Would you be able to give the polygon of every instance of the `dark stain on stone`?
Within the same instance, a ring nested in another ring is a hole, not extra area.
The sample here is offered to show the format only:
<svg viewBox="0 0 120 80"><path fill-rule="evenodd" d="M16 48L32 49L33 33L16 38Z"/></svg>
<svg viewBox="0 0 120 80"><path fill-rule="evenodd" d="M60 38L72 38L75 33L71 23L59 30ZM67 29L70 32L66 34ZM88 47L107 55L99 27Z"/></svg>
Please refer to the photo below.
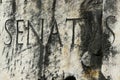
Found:
<svg viewBox="0 0 120 80"><path fill-rule="evenodd" d="M41 0L37 0L36 3L37 8L38 8L40 11L42 7L42 3Z"/></svg>
<svg viewBox="0 0 120 80"><path fill-rule="evenodd" d="M44 62L43 63L44 55L44 46L42 45L40 45L40 52L38 64L39 68L39 72L38 75L41 76L42 75L42 71L43 67L42 66Z"/></svg>
<svg viewBox="0 0 120 80"><path fill-rule="evenodd" d="M104 57L104 52L109 52L111 44L108 40L109 38L109 36L103 33L102 18L103 17L102 12L103 14L102 5L103 7L102 2L103 4L102 0L84 0L80 7L81 11L80 9L81 13L80 11L82 17L85 18L84 23L84 25L82 25L81 30L81 37L82 43L81 48L83 52L82 56L86 52L88 52L91 56L90 62L90 66L84 66L86 65L82 63L83 68L85 72L89 72L88 74L92 76L93 78L93 80L95 80L94 77L93 73L91 73L91 69L94 73L94 70L101 70L102 61L103 55ZM110 26L106 26L109 28L107 28L113 35L114 37L114 32L112 32L112 30L108 27ZM103 76L98 76L103 79L104 80L106 79L101 77L104 77L102 73L98 72Z"/></svg>
<svg viewBox="0 0 120 80"><path fill-rule="evenodd" d="M56 4L56 0L53 0L52 9L52 18L51 16L52 20L51 22L53 22L55 16L55 12Z"/></svg>
<svg viewBox="0 0 120 80"><path fill-rule="evenodd" d="M12 10L13 8L12 12L13 10L13 16L15 14L16 10L16 0L13 0L12 3Z"/></svg>
<svg viewBox="0 0 120 80"><path fill-rule="evenodd" d="M46 51L44 65L45 63L45 67L49 65L49 58L48 58L50 55L51 53L49 45L50 47L49 43L47 46L46 44Z"/></svg>
<svg viewBox="0 0 120 80"><path fill-rule="evenodd" d="M102 43L102 29L101 24L102 24L100 20L102 20L102 16L101 13L102 15L101 11L96 11L94 12L90 11L86 11L83 13L84 17L86 17L84 28L80 28L82 29L81 36L82 43L82 47L81 47L83 51L84 52L88 51L93 54L99 55L99 53L98 53L101 48L102 48L101 41Z"/></svg>
<svg viewBox="0 0 120 80"><path fill-rule="evenodd" d="M27 4L28 1L26 0L24 0L24 4Z"/></svg>
<svg viewBox="0 0 120 80"><path fill-rule="evenodd" d="M103 49L103 54L106 60L107 58L108 60L108 54L109 56L111 49L110 51L111 44L109 40L110 35L105 33L103 33L103 41L102 42L104 43L102 49L103 47L102 51Z"/></svg>

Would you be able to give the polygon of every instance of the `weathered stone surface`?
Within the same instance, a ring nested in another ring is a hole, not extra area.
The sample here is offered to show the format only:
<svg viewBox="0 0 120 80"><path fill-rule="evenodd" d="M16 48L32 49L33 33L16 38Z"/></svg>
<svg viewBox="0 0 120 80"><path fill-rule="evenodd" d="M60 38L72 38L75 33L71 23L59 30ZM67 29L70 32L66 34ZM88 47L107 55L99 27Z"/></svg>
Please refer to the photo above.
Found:
<svg viewBox="0 0 120 80"><path fill-rule="evenodd" d="M119 55L120 57L119 50L119 42L120 44L119 37L119 32L120 28L119 27L120 17L119 13L120 9L120 0L2 0L0 4L0 33L0 51L1 49L0 56L0 80L67 80L71 79L82 80L119 80L120 76L119 73L120 71L119 66L120 68Z"/></svg>

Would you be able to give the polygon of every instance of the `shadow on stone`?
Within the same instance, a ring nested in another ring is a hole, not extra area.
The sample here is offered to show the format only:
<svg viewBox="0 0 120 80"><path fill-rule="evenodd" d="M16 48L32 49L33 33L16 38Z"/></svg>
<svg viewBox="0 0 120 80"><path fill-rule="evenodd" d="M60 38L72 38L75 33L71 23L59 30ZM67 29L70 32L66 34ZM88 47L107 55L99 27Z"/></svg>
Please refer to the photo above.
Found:
<svg viewBox="0 0 120 80"><path fill-rule="evenodd" d="M75 80L77 79L73 76L69 76L64 79L65 80Z"/></svg>

